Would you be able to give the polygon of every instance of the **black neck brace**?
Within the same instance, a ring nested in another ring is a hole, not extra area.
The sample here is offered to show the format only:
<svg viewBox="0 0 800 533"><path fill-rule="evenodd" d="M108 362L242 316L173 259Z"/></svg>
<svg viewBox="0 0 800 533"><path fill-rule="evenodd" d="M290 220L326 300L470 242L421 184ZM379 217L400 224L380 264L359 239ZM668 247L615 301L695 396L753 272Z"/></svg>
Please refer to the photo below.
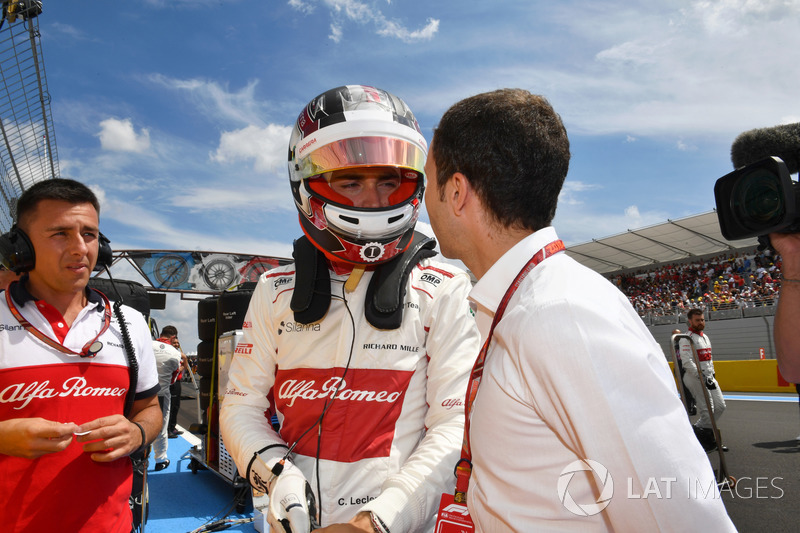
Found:
<svg viewBox="0 0 800 533"><path fill-rule="evenodd" d="M408 276L415 265L421 260L435 255L435 240L418 232L414 232L413 239L406 251L389 261L376 266L366 294L365 316L368 322L377 329L390 330L399 328L402 322L403 304ZM296 321L302 324L309 324L321 320L327 312L331 302L330 276L327 263L323 254L304 236L294 242L295 278L295 286L291 301L291 307Z"/></svg>

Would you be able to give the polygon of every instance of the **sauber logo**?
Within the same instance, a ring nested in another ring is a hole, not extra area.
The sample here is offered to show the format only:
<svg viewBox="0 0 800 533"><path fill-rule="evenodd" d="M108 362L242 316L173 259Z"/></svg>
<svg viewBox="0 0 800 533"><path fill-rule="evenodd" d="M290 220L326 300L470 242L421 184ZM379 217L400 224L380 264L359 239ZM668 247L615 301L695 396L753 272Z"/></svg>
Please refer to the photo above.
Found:
<svg viewBox="0 0 800 533"><path fill-rule="evenodd" d="M469 516L468 508L464 505L453 503L441 510L446 513L450 513L459 514L463 516Z"/></svg>
<svg viewBox="0 0 800 533"><path fill-rule="evenodd" d="M435 275L428 273L426 273L421 276L420 281L426 282L431 284L433 285L437 285L441 283L442 279L439 277Z"/></svg>
<svg viewBox="0 0 800 533"><path fill-rule="evenodd" d="M249 343L239 343L234 351L235 354L239 354L250 355L252 352L253 344Z"/></svg>
<svg viewBox="0 0 800 533"><path fill-rule="evenodd" d="M278 392L278 397L283 400L289 400L287 407L292 407L297 398L308 400L322 399L335 396L338 400L345 400L371 402L380 402L393 403L397 401L402 392L393 392L369 390L352 390L347 387L347 382L338 377L331 377L319 387L316 380L297 380L291 379L282 383Z"/></svg>
<svg viewBox="0 0 800 533"><path fill-rule="evenodd" d="M84 377L73 377L66 380L60 387L56 385L51 386L49 380L12 384L0 391L0 403L21 403L13 408L16 410L23 409L34 399L47 399L72 396L77 397L120 397L124 395L127 389L110 387L90 387Z"/></svg>

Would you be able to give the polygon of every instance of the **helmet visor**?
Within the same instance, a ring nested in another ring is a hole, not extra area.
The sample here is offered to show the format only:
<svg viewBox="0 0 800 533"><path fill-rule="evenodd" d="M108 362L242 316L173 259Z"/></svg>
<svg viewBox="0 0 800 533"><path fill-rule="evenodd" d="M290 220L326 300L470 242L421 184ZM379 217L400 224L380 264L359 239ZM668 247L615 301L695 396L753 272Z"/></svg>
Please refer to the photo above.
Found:
<svg viewBox="0 0 800 533"><path fill-rule="evenodd" d="M309 189L317 196L327 201L344 206L350 206L358 208L385 208L399 205L416 196L423 178L415 171L392 167L380 166L378 167L358 167L329 172L314 177L307 180Z"/></svg>
<svg viewBox="0 0 800 533"><path fill-rule="evenodd" d="M412 169L423 175L426 155L422 148L405 140L389 137L356 137L336 141L314 150L307 156L298 160L294 179L304 179L324 173L351 167L370 166L388 166Z"/></svg>

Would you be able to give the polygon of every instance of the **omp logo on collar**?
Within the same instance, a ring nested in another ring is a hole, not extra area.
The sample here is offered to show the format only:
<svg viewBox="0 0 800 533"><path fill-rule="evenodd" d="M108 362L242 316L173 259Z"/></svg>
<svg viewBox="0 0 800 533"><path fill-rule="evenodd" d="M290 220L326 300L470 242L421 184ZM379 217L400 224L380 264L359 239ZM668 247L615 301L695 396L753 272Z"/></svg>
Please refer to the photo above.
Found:
<svg viewBox="0 0 800 533"><path fill-rule="evenodd" d="M442 282L442 278L436 275L429 273L425 273L420 277L420 281L429 283L433 285L437 285Z"/></svg>
<svg viewBox="0 0 800 533"><path fill-rule="evenodd" d="M278 287L291 283L292 277L290 276L286 276L282 277L274 278L273 283L274 289L278 289Z"/></svg>

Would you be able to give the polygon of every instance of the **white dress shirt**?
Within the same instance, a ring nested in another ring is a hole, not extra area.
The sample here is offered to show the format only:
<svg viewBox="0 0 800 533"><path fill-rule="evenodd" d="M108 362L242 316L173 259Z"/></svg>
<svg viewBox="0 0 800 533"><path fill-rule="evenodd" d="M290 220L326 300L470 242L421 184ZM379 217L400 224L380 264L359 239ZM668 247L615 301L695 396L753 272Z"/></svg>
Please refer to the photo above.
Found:
<svg viewBox="0 0 800 533"><path fill-rule="evenodd" d="M624 295L606 279L561 253L545 259L529 273L509 302L503 318L496 327L471 416L470 436L473 466L467 504L478 531L735 531L718 493L713 471L689 424L663 353ZM484 340L500 300L519 271L537 251L558 237L550 226L531 235L507 252L476 284L469 297L477 306L477 322ZM596 465L595 475L585 464Z"/></svg>

